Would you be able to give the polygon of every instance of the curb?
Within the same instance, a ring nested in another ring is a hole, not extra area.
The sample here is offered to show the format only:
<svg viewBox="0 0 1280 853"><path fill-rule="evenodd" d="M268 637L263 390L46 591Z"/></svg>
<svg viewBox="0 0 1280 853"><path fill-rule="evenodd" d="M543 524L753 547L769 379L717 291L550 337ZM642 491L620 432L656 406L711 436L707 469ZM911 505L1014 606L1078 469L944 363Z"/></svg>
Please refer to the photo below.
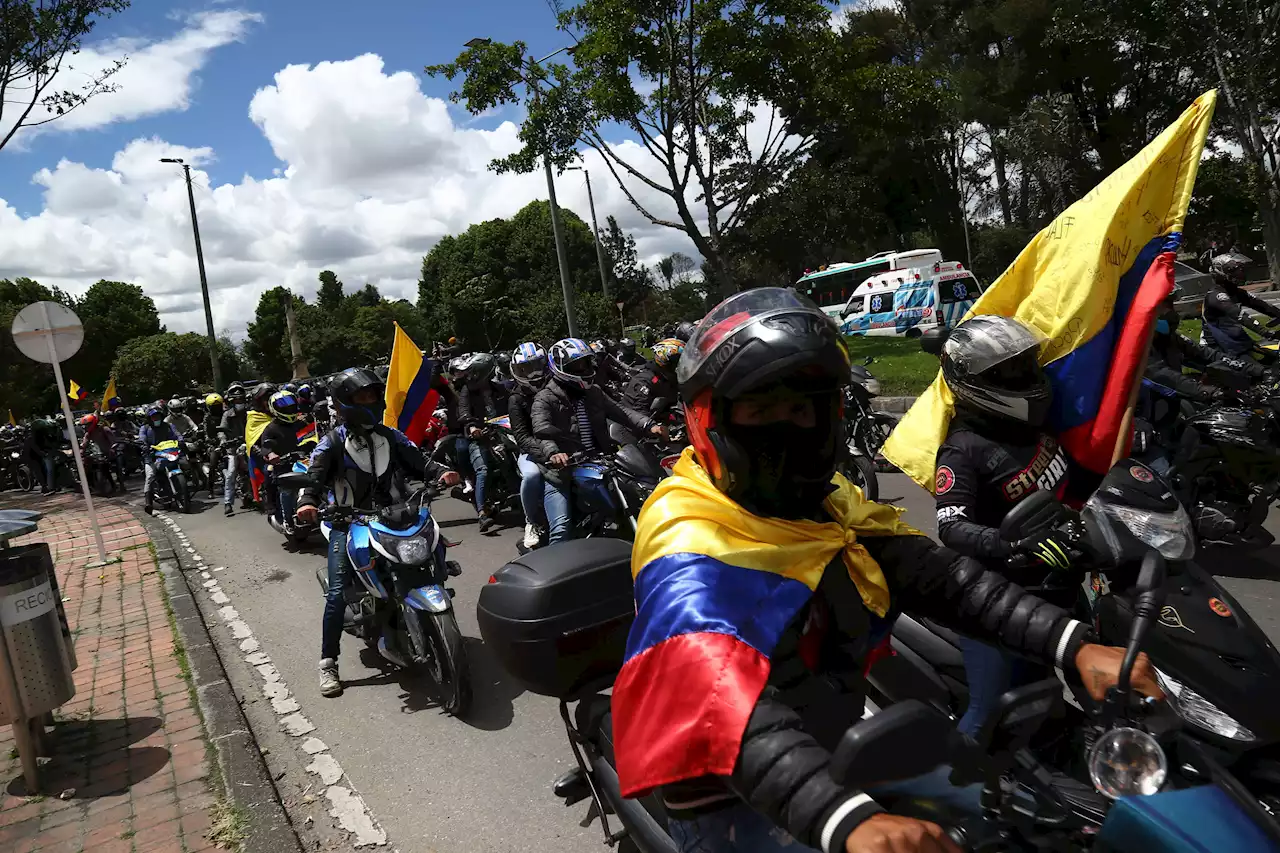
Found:
<svg viewBox="0 0 1280 853"><path fill-rule="evenodd" d="M917 398L913 396L898 396L896 397L877 397L872 399L871 404L873 410L895 414L905 414Z"/></svg>
<svg viewBox="0 0 1280 853"><path fill-rule="evenodd" d="M209 628L197 604L177 551L162 524L132 505L129 510L140 520L156 547L156 557L179 636L184 647L194 687L209 743L216 755L222 777L224 798L249 816L247 833L242 845L243 853L303 853L304 847L298 837L263 758L261 750L228 679L224 664L212 639Z"/></svg>

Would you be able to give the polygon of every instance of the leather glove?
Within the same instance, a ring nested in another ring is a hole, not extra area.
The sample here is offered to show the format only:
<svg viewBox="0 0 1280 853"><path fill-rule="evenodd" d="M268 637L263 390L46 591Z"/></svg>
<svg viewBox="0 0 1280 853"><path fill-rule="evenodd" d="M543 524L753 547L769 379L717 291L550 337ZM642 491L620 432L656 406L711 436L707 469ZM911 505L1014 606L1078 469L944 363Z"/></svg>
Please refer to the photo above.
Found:
<svg viewBox="0 0 1280 853"><path fill-rule="evenodd" d="M1069 547L1055 531L1051 530L1022 539L1013 545L1015 553L1027 555L1056 570L1065 571L1071 569L1072 563Z"/></svg>

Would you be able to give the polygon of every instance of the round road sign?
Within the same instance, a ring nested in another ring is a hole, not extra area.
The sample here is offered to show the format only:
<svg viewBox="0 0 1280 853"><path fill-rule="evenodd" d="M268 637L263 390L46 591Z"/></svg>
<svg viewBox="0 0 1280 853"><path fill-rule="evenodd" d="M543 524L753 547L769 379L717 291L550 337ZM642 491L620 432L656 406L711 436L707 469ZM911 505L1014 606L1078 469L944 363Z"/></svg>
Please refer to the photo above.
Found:
<svg viewBox="0 0 1280 853"><path fill-rule="evenodd" d="M27 306L14 317L12 331L15 343L23 354L38 362L51 363L49 347L47 337L51 333L54 353L58 361L66 361L79 350L83 341L84 333L80 320L73 311L60 303L49 301L42 301Z"/></svg>

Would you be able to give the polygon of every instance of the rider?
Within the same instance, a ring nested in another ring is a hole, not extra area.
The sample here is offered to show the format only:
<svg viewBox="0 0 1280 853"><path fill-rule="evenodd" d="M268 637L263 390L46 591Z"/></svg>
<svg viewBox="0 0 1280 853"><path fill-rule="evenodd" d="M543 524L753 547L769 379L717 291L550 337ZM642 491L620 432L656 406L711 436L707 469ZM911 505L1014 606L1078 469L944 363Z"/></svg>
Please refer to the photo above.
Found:
<svg viewBox="0 0 1280 853"><path fill-rule="evenodd" d="M186 402L181 398L172 398L167 405L168 414L164 421L174 427L179 435L186 436L196 431L196 426L194 422L186 413Z"/></svg>
<svg viewBox="0 0 1280 853"><path fill-rule="evenodd" d="M41 491L46 494L59 491L56 481L56 456L60 453L62 438L57 424L49 417L38 417L31 423L28 438L30 446L29 454L37 460L44 475L44 480Z"/></svg>
<svg viewBox="0 0 1280 853"><path fill-rule="evenodd" d="M384 507L403 501L416 490L408 481L436 479L445 486L459 483L459 475L429 460L398 430L382 425L386 385L367 369L353 368L338 376L331 387L333 409L340 423L322 438L311 456L309 475L323 485L320 489L304 489L299 497L298 520L311 526L318 522L318 506L326 499L324 493L331 491L340 505L368 509ZM321 660L319 666L321 695L332 698L342 693L338 664L345 606L343 587L351 569L346 547L347 527L334 523L328 540L328 589L323 619Z"/></svg>
<svg viewBox="0 0 1280 853"><path fill-rule="evenodd" d="M649 431L664 436L666 430L645 415L624 408L607 396L593 381L596 374L596 356L585 342L574 337L556 342L549 351L548 364L552 378L535 397L531 411L533 434L542 446L541 455L552 469L568 466L571 454L599 452L612 444L608 431L607 419L637 431ZM555 482L548 478L545 505L550 528L549 540L552 544L569 539L572 520L572 507L568 482ZM611 503L598 472L586 466L576 466L572 473L578 487L596 490L604 502Z"/></svg>
<svg viewBox="0 0 1280 853"><path fill-rule="evenodd" d="M644 366L645 360L638 354L636 343L633 339L628 337L620 340L617 347L616 356L617 360L625 367L633 369Z"/></svg>
<svg viewBox="0 0 1280 853"><path fill-rule="evenodd" d="M295 493L288 489L281 491L276 487L275 476L279 473L288 473L288 470L276 471L283 457L298 452L297 423L300 416L297 398L291 391L280 390L269 399L268 408L273 420L265 428L252 451L265 463L266 472L267 506L274 510L284 532L289 534L294 532L293 522Z"/></svg>
<svg viewBox="0 0 1280 853"><path fill-rule="evenodd" d="M652 407L654 400L665 399L669 408L678 402L678 389L676 373L680 358L686 343L673 337L657 342L652 349L653 359L633 376L626 389L623 402L627 407L636 411L654 414Z"/></svg>
<svg viewBox="0 0 1280 853"><path fill-rule="evenodd" d="M1255 351L1254 342L1249 330L1265 338L1276 338L1276 332L1263 326L1245 312L1246 308L1262 313L1276 320L1280 320L1280 309L1250 294L1243 289L1246 269L1251 260L1242 254L1232 251L1213 258L1209 267L1217 288L1205 295L1202 311L1203 325L1202 344L1231 356L1245 356Z"/></svg>
<svg viewBox="0 0 1280 853"><path fill-rule="evenodd" d="M143 487L144 511L149 515L152 511L156 469L153 447L165 441L174 441L182 445L183 437L168 421L162 408L152 405L146 409L146 422L139 431L139 440L142 446L144 469L144 483Z"/></svg>
<svg viewBox="0 0 1280 853"><path fill-rule="evenodd" d="M249 395L248 401L250 410L263 414L270 414L268 405L271 398L277 391L277 386L269 382L264 381L257 384L252 390Z"/></svg>
<svg viewBox="0 0 1280 853"><path fill-rule="evenodd" d="M105 423L101 421L96 413L88 413L79 421L85 432L80 444L80 448L82 455L86 452L90 443L96 444L103 456L110 464L108 470L116 470L120 481L120 489L124 488L123 472L118 469L115 445L116 438L112 432Z"/></svg>
<svg viewBox="0 0 1280 853"><path fill-rule="evenodd" d="M593 383L603 389L607 388L611 382L623 385L630 379L630 372L623 368L612 356L608 342L604 340L595 340L590 343L590 347L596 358L596 375Z"/></svg>
<svg viewBox="0 0 1280 853"><path fill-rule="evenodd" d="M942 373L955 399L955 415L936 457L935 490L939 540L954 551L982 562L991 571L1003 571L1009 558L1020 554L1059 571L1071 569L1070 546L1050 531L1011 544L1000 537L999 526L1010 509L1036 490L1049 490L1062 499L1071 480L1068 459L1056 440L1042 429L1052 400L1051 387L1037 359L1043 337L1039 332L1013 318L983 315L968 319L949 334L941 354ZM974 736L1014 680L1015 660L986 642L960 637L969 688L969 704L958 728Z"/></svg>
<svg viewBox="0 0 1280 853"><path fill-rule="evenodd" d="M526 520L523 544L527 550L538 546L546 526L546 513L544 503L546 483L541 466L548 463L541 444L533 435L531 413L534 397L545 384L548 376L547 351L540 345L533 342L519 344L511 356L510 371L516 385L508 400L508 413L513 437L521 452L518 458L518 468L521 478L520 497Z"/></svg>
<svg viewBox="0 0 1280 853"><path fill-rule="evenodd" d="M677 323L669 337L683 341L687 343L698 328L698 324L688 320Z"/></svg>
<svg viewBox="0 0 1280 853"><path fill-rule="evenodd" d="M217 426L216 432L218 441L225 455L224 498L224 515L230 517L233 513L233 499L237 488L239 448L245 441L247 422L247 412L246 393L243 385L234 381L227 389L225 395L226 408ZM250 507L250 502L247 498L242 501L242 509Z"/></svg>
<svg viewBox="0 0 1280 853"><path fill-rule="evenodd" d="M469 463L474 476L474 501L479 518L479 532L484 533L497 523L485 506L489 456L483 443L479 441L488 418L497 416L490 380L494 371L493 359L476 354L456 357L449 365L450 375L449 381L456 394L456 420L460 430L455 448L459 464Z"/></svg>
<svg viewBox="0 0 1280 853"><path fill-rule="evenodd" d="M828 776L831 753L845 730L863 716L866 656L886 638L895 613L909 609L970 634L1000 641L1032 658L1089 673L1089 691L1099 699L1115 680L1124 651L1091 645L1089 627L901 523L896 508L869 503L836 471L842 439L841 393L850 376L849 354L833 322L813 303L788 288L758 288L735 295L713 310L687 346L678 375L693 445L641 511L633 554L638 613L628 641L627 660L612 693L614 743L621 792L632 798L658 788L666 803L671 835L682 853L749 850L755 853L889 853L955 853L958 849L933 823L885 814L886 792L843 789ZM902 793L977 807L972 789L952 789L942 772L896 786ZM1139 689L1159 696L1148 660L1134 671Z"/></svg>

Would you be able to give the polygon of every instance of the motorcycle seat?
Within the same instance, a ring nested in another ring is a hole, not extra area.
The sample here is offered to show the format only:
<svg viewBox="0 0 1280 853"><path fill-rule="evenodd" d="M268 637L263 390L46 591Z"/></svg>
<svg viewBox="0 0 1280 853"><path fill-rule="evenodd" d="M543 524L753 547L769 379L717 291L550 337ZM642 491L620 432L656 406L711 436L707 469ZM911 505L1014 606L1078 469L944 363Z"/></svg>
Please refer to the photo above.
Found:
<svg viewBox="0 0 1280 853"><path fill-rule="evenodd" d="M611 694L596 693L585 697L579 702L575 711L575 723L580 734L585 738L599 745L610 762L614 762L612 733Z"/></svg>

